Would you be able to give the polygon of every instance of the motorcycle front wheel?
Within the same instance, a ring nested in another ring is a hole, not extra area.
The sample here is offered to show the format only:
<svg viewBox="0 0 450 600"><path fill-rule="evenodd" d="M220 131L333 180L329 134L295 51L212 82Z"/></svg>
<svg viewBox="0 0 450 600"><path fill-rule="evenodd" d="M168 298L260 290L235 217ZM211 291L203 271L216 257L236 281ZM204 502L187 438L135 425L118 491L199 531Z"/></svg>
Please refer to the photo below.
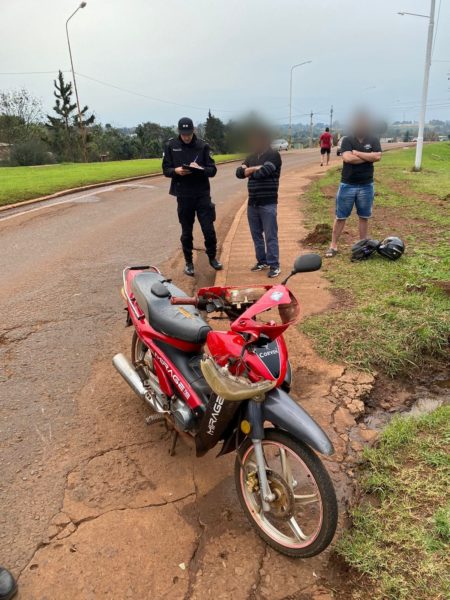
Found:
<svg viewBox="0 0 450 600"><path fill-rule="evenodd" d="M264 512L261 507L261 500L254 448L250 439L246 440L239 450L235 465L235 480L237 492L242 507L254 529L266 543L279 552L293 558L308 558L323 552L332 541L337 526L338 512L336 496L330 477L317 455L307 446L294 438L286 432L278 429L265 429L265 438L262 442L268 480L271 491L275 498L270 504L270 511Z"/></svg>

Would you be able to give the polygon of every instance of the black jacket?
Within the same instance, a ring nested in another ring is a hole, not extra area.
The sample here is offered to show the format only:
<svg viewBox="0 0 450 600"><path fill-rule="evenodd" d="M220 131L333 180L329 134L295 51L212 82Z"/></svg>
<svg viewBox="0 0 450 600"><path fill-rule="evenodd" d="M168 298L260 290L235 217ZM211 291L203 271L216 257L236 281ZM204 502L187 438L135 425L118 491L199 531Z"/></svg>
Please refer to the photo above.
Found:
<svg viewBox="0 0 450 600"><path fill-rule="evenodd" d="M182 198L209 195L210 191L210 187L209 178L216 175L217 169L208 144L201 140L194 134L192 141L188 144L185 144L180 137L170 139L165 147L162 164L163 174L172 179L169 193L174 196ZM185 176L180 176L175 173L175 168L185 164L189 164L194 161L204 168L203 172L190 174Z"/></svg>
<svg viewBox="0 0 450 600"><path fill-rule="evenodd" d="M279 152L271 149L269 149L261 155L254 154L249 156L244 160L243 165L236 170L236 176L241 179L245 178L245 166L249 167L254 166L263 165L260 169L252 174L248 179L248 192L249 196L248 201L250 205L256 206L261 205L276 204L278 200L278 192L282 161Z"/></svg>

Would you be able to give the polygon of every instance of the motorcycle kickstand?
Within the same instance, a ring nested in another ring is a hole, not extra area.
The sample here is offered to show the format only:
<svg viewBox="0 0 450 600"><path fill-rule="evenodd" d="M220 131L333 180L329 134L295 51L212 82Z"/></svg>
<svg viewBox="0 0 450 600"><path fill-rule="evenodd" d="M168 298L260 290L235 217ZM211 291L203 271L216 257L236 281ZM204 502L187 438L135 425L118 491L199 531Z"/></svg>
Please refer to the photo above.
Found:
<svg viewBox="0 0 450 600"><path fill-rule="evenodd" d="M178 435L178 431L174 430L173 429L171 444L170 451L169 449L169 454L171 457L175 455L175 450L178 439L179 433Z"/></svg>

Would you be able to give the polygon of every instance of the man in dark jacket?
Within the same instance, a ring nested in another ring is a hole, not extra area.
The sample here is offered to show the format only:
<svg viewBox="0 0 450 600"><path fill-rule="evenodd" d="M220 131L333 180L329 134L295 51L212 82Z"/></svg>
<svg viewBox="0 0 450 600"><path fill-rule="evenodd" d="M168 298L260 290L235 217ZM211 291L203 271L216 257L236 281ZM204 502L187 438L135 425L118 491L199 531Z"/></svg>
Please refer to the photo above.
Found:
<svg viewBox="0 0 450 600"><path fill-rule="evenodd" d="M257 262L251 270L258 271L269 268L268 277L277 277L280 273L277 215L278 189L282 162L279 152L272 149L270 145L270 132L260 130L254 133L250 142L254 152L244 160L243 164L236 170L236 176L241 179L248 178L248 202L247 213L249 225L254 244Z"/></svg>
<svg viewBox="0 0 450 600"><path fill-rule="evenodd" d="M193 228L196 214L204 236L206 252L209 258L210 265L216 270L222 270L222 264L216 259L217 241L214 225L215 217L215 207L211 200L209 178L216 175L217 169L208 144L198 138L195 134L192 120L186 117L179 120L178 126L179 136L169 140L165 147L162 165L164 175L172 179L169 193L177 198L178 209L178 216L182 232L180 239L186 263L184 273L190 276L194 276L193 253Z"/></svg>

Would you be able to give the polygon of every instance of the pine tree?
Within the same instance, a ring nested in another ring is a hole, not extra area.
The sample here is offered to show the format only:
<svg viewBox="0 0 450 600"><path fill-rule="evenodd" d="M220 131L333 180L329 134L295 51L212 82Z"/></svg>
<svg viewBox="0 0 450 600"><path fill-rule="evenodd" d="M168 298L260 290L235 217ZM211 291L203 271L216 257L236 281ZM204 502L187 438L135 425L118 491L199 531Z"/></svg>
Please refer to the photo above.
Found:
<svg viewBox="0 0 450 600"><path fill-rule="evenodd" d="M65 83L62 72L59 70L58 77L54 82L54 95L56 99L53 109L57 116L47 115L48 121L47 126L50 136L49 141L57 155L64 160L76 161L80 159L82 151L82 128L88 127L94 123L95 115L87 116L88 106L85 106L81 111L81 124L79 120L76 102L72 102L72 95L73 93L72 82Z"/></svg>
<svg viewBox="0 0 450 600"><path fill-rule="evenodd" d="M209 110L207 119L205 125L205 139L210 145L213 150L220 153L226 152L225 127L224 123L218 118L213 116L210 110Z"/></svg>

